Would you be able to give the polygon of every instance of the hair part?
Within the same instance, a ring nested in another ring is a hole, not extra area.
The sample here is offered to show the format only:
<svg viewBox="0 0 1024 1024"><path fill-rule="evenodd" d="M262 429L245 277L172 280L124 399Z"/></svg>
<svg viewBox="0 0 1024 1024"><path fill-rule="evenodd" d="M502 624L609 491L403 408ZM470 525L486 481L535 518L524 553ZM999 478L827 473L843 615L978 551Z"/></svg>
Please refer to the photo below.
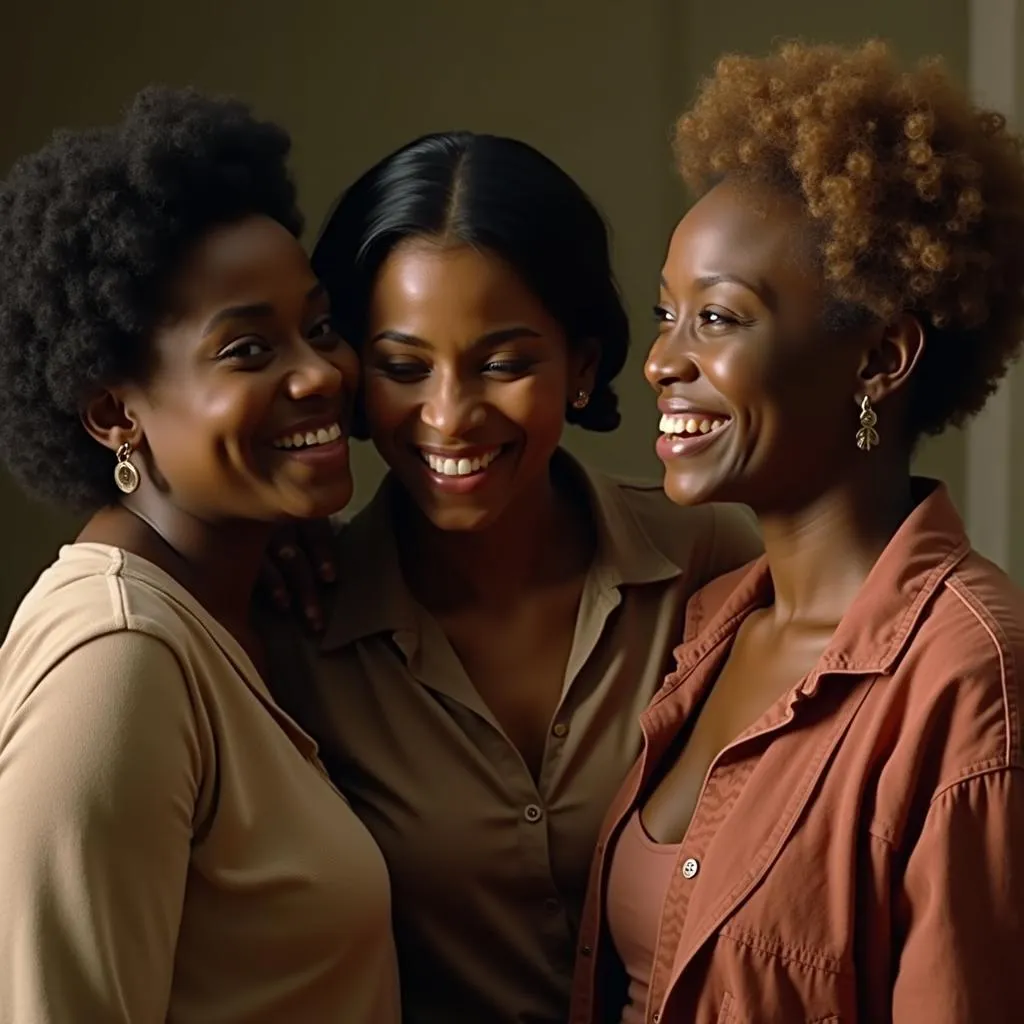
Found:
<svg viewBox="0 0 1024 1024"><path fill-rule="evenodd" d="M566 408L567 420L590 430L611 431L619 425L618 399L612 386L628 355L629 325L611 266L608 231L601 214L577 183L552 161L527 144L512 139L463 131L425 135L384 158L342 194L327 220L312 254L313 268L331 295L332 307L340 331L357 350L365 343L371 296L381 267L400 244L420 238L446 245L465 245L495 254L509 265L562 327L571 346L597 342L600 352L593 392L585 409ZM366 425L357 417L354 434L366 438Z"/></svg>

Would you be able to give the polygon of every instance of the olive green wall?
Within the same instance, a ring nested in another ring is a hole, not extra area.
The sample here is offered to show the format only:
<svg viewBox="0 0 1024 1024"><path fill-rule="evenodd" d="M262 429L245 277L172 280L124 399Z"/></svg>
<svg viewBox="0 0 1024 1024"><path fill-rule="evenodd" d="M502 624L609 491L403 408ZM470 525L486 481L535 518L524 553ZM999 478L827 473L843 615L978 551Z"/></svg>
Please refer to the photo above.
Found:
<svg viewBox="0 0 1024 1024"><path fill-rule="evenodd" d="M818 41L855 41L869 35L887 36L906 55L942 52L959 73L966 63L966 0L860 0L859 4L823 3L819 0L519 0L518 4L478 0L393 1L293 0L285 4L258 4L236 0L181 0L160 6L109 0L82 3L37 0L10 6L0 43L0 168L44 141L53 127L111 120L134 90L153 80L239 94L289 127L295 137L295 166L310 224L314 229L337 191L379 156L420 132L458 127L517 135L542 148L580 180L605 211L614 229L616 262L635 325L635 348L621 386L626 424L615 435L599 436L573 431L569 443L577 451L614 471L657 473L651 448L655 419L640 369L651 329L648 310L654 298L656 274L670 228L683 208L683 197L672 176L667 141L673 116L685 105L696 80L724 49L763 51L777 38L795 35ZM69 520L29 504L0 476L4 567L0 584L0 629L27 586L74 529ZM958 496L963 482L963 444L955 434L922 453L927 469L947 478ZM377 459L361 445L356 457L357 503L364 501L379 475Z"/></svg>

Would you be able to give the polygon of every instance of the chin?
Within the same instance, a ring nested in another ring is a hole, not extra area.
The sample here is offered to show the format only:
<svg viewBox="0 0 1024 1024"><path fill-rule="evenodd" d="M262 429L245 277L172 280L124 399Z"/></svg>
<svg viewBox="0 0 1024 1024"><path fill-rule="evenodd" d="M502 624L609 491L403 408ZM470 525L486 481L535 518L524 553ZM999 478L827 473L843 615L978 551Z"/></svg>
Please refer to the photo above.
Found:
<svg viewBox="0 0 1024 1024"><path fill-rule="evenodd" d="M483 531L495 523L500 516L500 512L490 508L468 506L458 507L432 502L420 506L422 513L435 529L445 532L458 532L469 533Z"/></svg>
<svg viewBox="0 0 1024 1024"><path fill-rule="evenodd" d="M283 511L290 519L323 519L335 514L345 508L353 497L353 484L349 481L330 488L319 488L308 491L297 500L289 502L290 507Z"/></svg>
<svg viewBox="0 0 1024 1024"><path fill-rule="evenodd" d="M694 474L674 473L666 469L663 480L663 489L667 497L674 503L681 506L695 506L713 502L734 501L739 499L724 496L725 489L709 480L700 478Z"/></svg>

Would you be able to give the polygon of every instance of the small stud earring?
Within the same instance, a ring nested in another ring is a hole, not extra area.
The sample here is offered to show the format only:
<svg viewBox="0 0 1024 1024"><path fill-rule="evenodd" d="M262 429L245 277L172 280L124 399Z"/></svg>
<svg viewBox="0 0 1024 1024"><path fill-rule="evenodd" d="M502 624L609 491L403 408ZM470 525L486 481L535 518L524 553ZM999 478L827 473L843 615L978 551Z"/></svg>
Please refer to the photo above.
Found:
<svg viewBox="0 0 1024 1024"><path fill-rule="evenodd" d="M590 399L589 393L582 388L577 390L576 394L571 404L573 409L577 410L581 410L587 407Z"/></svg>
<svg viewBox="0 0 1024 1024"><path fill-rule="evenodd" d="M872 447L877 446L880 442L879 436L875 426L877 422L877 416L871 407L869 398L866 394L861 402L859 419L860 427L856 434L856 443L858 448L868 452Z"/></svg>
<svg viewBox="0 0 1024 1024"><path fill-rule="evenodd" d="M130 460L133 449L129 443L123 443L116 452L117 463L114 470L114 477L116 485L123 493L130 494L138 488L140 481L140 476L137 469Z"/></svg>

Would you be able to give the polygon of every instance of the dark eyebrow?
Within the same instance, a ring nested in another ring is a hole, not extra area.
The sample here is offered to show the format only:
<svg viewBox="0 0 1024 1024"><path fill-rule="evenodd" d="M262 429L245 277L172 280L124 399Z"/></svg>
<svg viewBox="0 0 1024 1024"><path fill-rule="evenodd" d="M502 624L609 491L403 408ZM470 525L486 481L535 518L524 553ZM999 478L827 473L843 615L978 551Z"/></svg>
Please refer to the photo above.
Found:
<svg viewBox="0 0 1024 1024"><path fill-rule="evenodd" d="M537 338L541 337L540 333L523 325L489 332L473 342L472 348L488 348L522 338ZM388 340L418 348L431 348L430 343L423 339L408 333L393 330L385 330L380 332L372 338L370 344L374 344L381 340Z"/></svg>
<svg viewBox="0 0 1024 1024"><path fill-rule="evenodd" d="M212 333L218 326L226 321L234 319L248 319L263 318L273 315L273 306L269 303L257 303L228 307L220 310L212 316L205 326L203 332L204 337ZM305 300L307 304L325 295L325 287L319 281L306 293Z"/></svg>
<svg viewBox="0 0 1024 1024"><path fill-rule="evenodd" d="M698 286L702 289L709 288L720 283L732 283L740 285L755 294L769 307L775 307L775 297L773 289L763 282L754 283L738 275L725 273L707 275L697 279Z"/></svg>

